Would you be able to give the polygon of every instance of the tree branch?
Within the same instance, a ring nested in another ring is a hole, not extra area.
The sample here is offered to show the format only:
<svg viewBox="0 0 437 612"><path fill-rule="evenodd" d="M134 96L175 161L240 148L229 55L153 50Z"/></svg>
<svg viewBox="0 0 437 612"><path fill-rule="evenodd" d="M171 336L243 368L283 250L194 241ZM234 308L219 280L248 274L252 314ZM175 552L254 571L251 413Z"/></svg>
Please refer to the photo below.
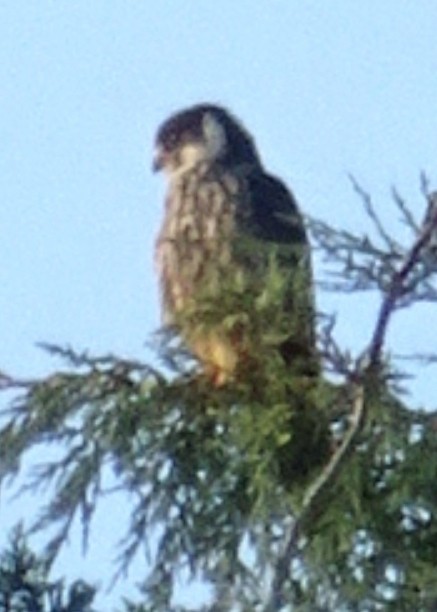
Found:
<svg viewBox="0 0 437 612"><path fill-rule="evenodd" d="M386 294L381 304L373 334L368 349L364 354L365 358L359 360L355 369L348 377L353 389L352 409L349 419L349 426L341 443L319 475L306 491L300 510L288 532L283 550L275 567L269 600L265 612L278 612L285 603L284 586L287 579L292 558L298 552L299 540L306 525L316 518L321 507L320 503L328 487L332 487L346 459L352 451L365 422L366 412L366 388L369 374L378 370L380 364L382 351L389 323L399 301L408 289L407 281L411 272L420 261L425 250L435 238L437 230L437 194L431 194L428 198L428 209L417 239L407 253L399 269L394 272ZM385 233L368 197L354 181L354 187L365 199L366 206L381 236L390 245L392 239Z"/></svg>
<svg viewBox="0 0 437 612"><path fill-rule="evenodd" d="M406 283L409 276L414 267L419 263L423 252L433 239L437 230L437 199L436 194L429 196L429 203L428 210L423 223L422 229L417 239L411 248L399 270L393 276L392 281L385 297L381 305L373 336L370 344L369 355L369 363L375 365L379 362L379 358L381 353L390 319L398 301L404 294L407 289Z"/></svg>

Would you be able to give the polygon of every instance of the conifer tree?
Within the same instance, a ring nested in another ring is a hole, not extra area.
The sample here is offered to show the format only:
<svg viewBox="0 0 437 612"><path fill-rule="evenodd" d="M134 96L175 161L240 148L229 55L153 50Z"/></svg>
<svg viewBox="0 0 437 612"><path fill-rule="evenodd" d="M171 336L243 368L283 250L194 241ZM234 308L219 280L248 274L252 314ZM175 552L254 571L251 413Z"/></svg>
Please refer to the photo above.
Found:
<svg viewBox="0 0 437 612"><path fill-rule="evenodd" d="M180 574L209 583L213 595L201 610L217 611L344 610L437 610L437 515L437 467L436 414L429 410L412 411L399 392L403 374L397 361L385 353L387 329L398 310L437 300L436 269L437 196L428 192L424 180L425 220L418 221L397 193L393 195L396 209L411 232L410 243L403 245L384 227L369 196L354 184L373 225L373 236L339 230L319 221L309 220L314 246L324 255L326 272L319 285L338 292L377 291L381 300L367 344L355 355L337 343L333 318L320 315L319 344L325 371L317 380L289 370L269 348L269 336L284 323L275 319L275 300L281 301L281 284L272 272L270 295L249 313L255 329L265 331L265 339L259 334L264 368L223 387L212 389L171 330L163 330L156 342L161 368L111 355L99 356L47 344L44 348L63 361L65 367L41 380L20 380L3 373L1 388L16 391L0 432L0 478L16 476L25 453L39 443L57 446L62 455L38 467L30 487L50 482L55 487L52 501L36 519L33 529L57 528L47 544L47 559L54 559L65 541L74 516L81 515L85 537L92 537L91 519L105 490L103 471L110 466L118 487L129 494L132 504L119 559L120 570L126 569L139 550L151 541L151 566L143 587L144 603L125 602L129 612L182 611L172 596ZM432 364L437 355L422 355L415 356Z"/></svg>
<svg viewBox="0 0 437 612"><path fill-rule="evenodd" d="M17 527L11 536L7 547L0 555L0 612L97 612L91 606L96 591L94 587L82 580L77 580L67 588L62 580L53 581L49 579L49 567L45 558L37 556L28 546L21 527Z"/></svg>

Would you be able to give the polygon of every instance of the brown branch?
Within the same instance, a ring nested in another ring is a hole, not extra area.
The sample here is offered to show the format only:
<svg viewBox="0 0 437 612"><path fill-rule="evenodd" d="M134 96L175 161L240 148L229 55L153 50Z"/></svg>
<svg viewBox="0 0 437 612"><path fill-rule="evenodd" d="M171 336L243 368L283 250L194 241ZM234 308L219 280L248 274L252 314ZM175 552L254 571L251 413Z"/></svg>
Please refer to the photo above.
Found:
<svg viewBox="0 0 437 612"><path fill-rule="evenodd" d="M405 290L408 277L416 264L420 261L421 255L424 250L433 238L437 229L437 208L434 197L430 195L429 202L429 208L422 227L422 230L417 239L408 253L402 265L392 278L391 284L381 305L373 336L370 344L369 359L369 364L377 365L381 353L390 319L398 301L403 295Z"/></svg>
<svg viewBox="0 0 437 612"><path fill-rule="evenodd" d="M387 247L393 252L397 252L400 250L398 244L386 231L383 224L374 207L370 196L359 184L353 176L354 175L349 174L349 178L355 191L361 199L364 205L367 214L372 221L380 237Z"/></svg>
<svg viewBox="0 0 437 612"><path fill-rule="evenodd" d="M287 536L285 547L276 565L269 604L266 610L273 612L279 610L284 604L283 586L287 578L291 560L298 548L299 539L306 525L317 518L320 508L318 503L327 489L335 479L345 460L352 450L354 442L361 430L364 421L365 411L364 392L363 385L357 385L355 389L355 396L350 421L350 425L340 445L320 474L306 491L299 514L293 523Z"/></svg>

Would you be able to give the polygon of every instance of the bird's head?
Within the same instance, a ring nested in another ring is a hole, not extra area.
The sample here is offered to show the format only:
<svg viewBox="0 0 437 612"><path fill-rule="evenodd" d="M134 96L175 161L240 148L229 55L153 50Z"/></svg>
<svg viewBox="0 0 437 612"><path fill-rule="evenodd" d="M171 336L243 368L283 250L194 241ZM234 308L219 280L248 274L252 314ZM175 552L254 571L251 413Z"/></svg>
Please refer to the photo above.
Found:
<svg viewBox="0 0 437 612"><path fill-rule="evenodd" d="M190 170L199 164L205 162L213 164L217 162L225 166L247 164L260 166L260 161L253 140L243 126L225 109L211 104L200 104L181 111L173 115L162 124L157 133L155 144L155 153L153 167L155 171L163 170L171 177L179 175Z"/></svg>

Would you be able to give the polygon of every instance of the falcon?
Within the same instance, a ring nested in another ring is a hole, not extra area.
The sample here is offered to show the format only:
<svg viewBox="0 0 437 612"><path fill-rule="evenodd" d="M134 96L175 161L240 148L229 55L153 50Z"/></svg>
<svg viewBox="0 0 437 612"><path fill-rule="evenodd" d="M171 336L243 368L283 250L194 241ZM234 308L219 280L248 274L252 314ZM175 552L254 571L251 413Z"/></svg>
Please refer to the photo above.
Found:
<svg viewBox="0 0 437 612"><path fill-rule="evenodd" d="M164 324L175 329L214 385L222 386L250 372L252 376L272 352L287 366L314 373L317 369L314 328L314 314L309 245L302 216L294 198L282 182L265 171L253 138L241 123L227 109L211 104L199 104L173 114L159 128L155 140L154 171L163 171L167 181L164 218L156 241L155 260L159 276Z"/></svg>

